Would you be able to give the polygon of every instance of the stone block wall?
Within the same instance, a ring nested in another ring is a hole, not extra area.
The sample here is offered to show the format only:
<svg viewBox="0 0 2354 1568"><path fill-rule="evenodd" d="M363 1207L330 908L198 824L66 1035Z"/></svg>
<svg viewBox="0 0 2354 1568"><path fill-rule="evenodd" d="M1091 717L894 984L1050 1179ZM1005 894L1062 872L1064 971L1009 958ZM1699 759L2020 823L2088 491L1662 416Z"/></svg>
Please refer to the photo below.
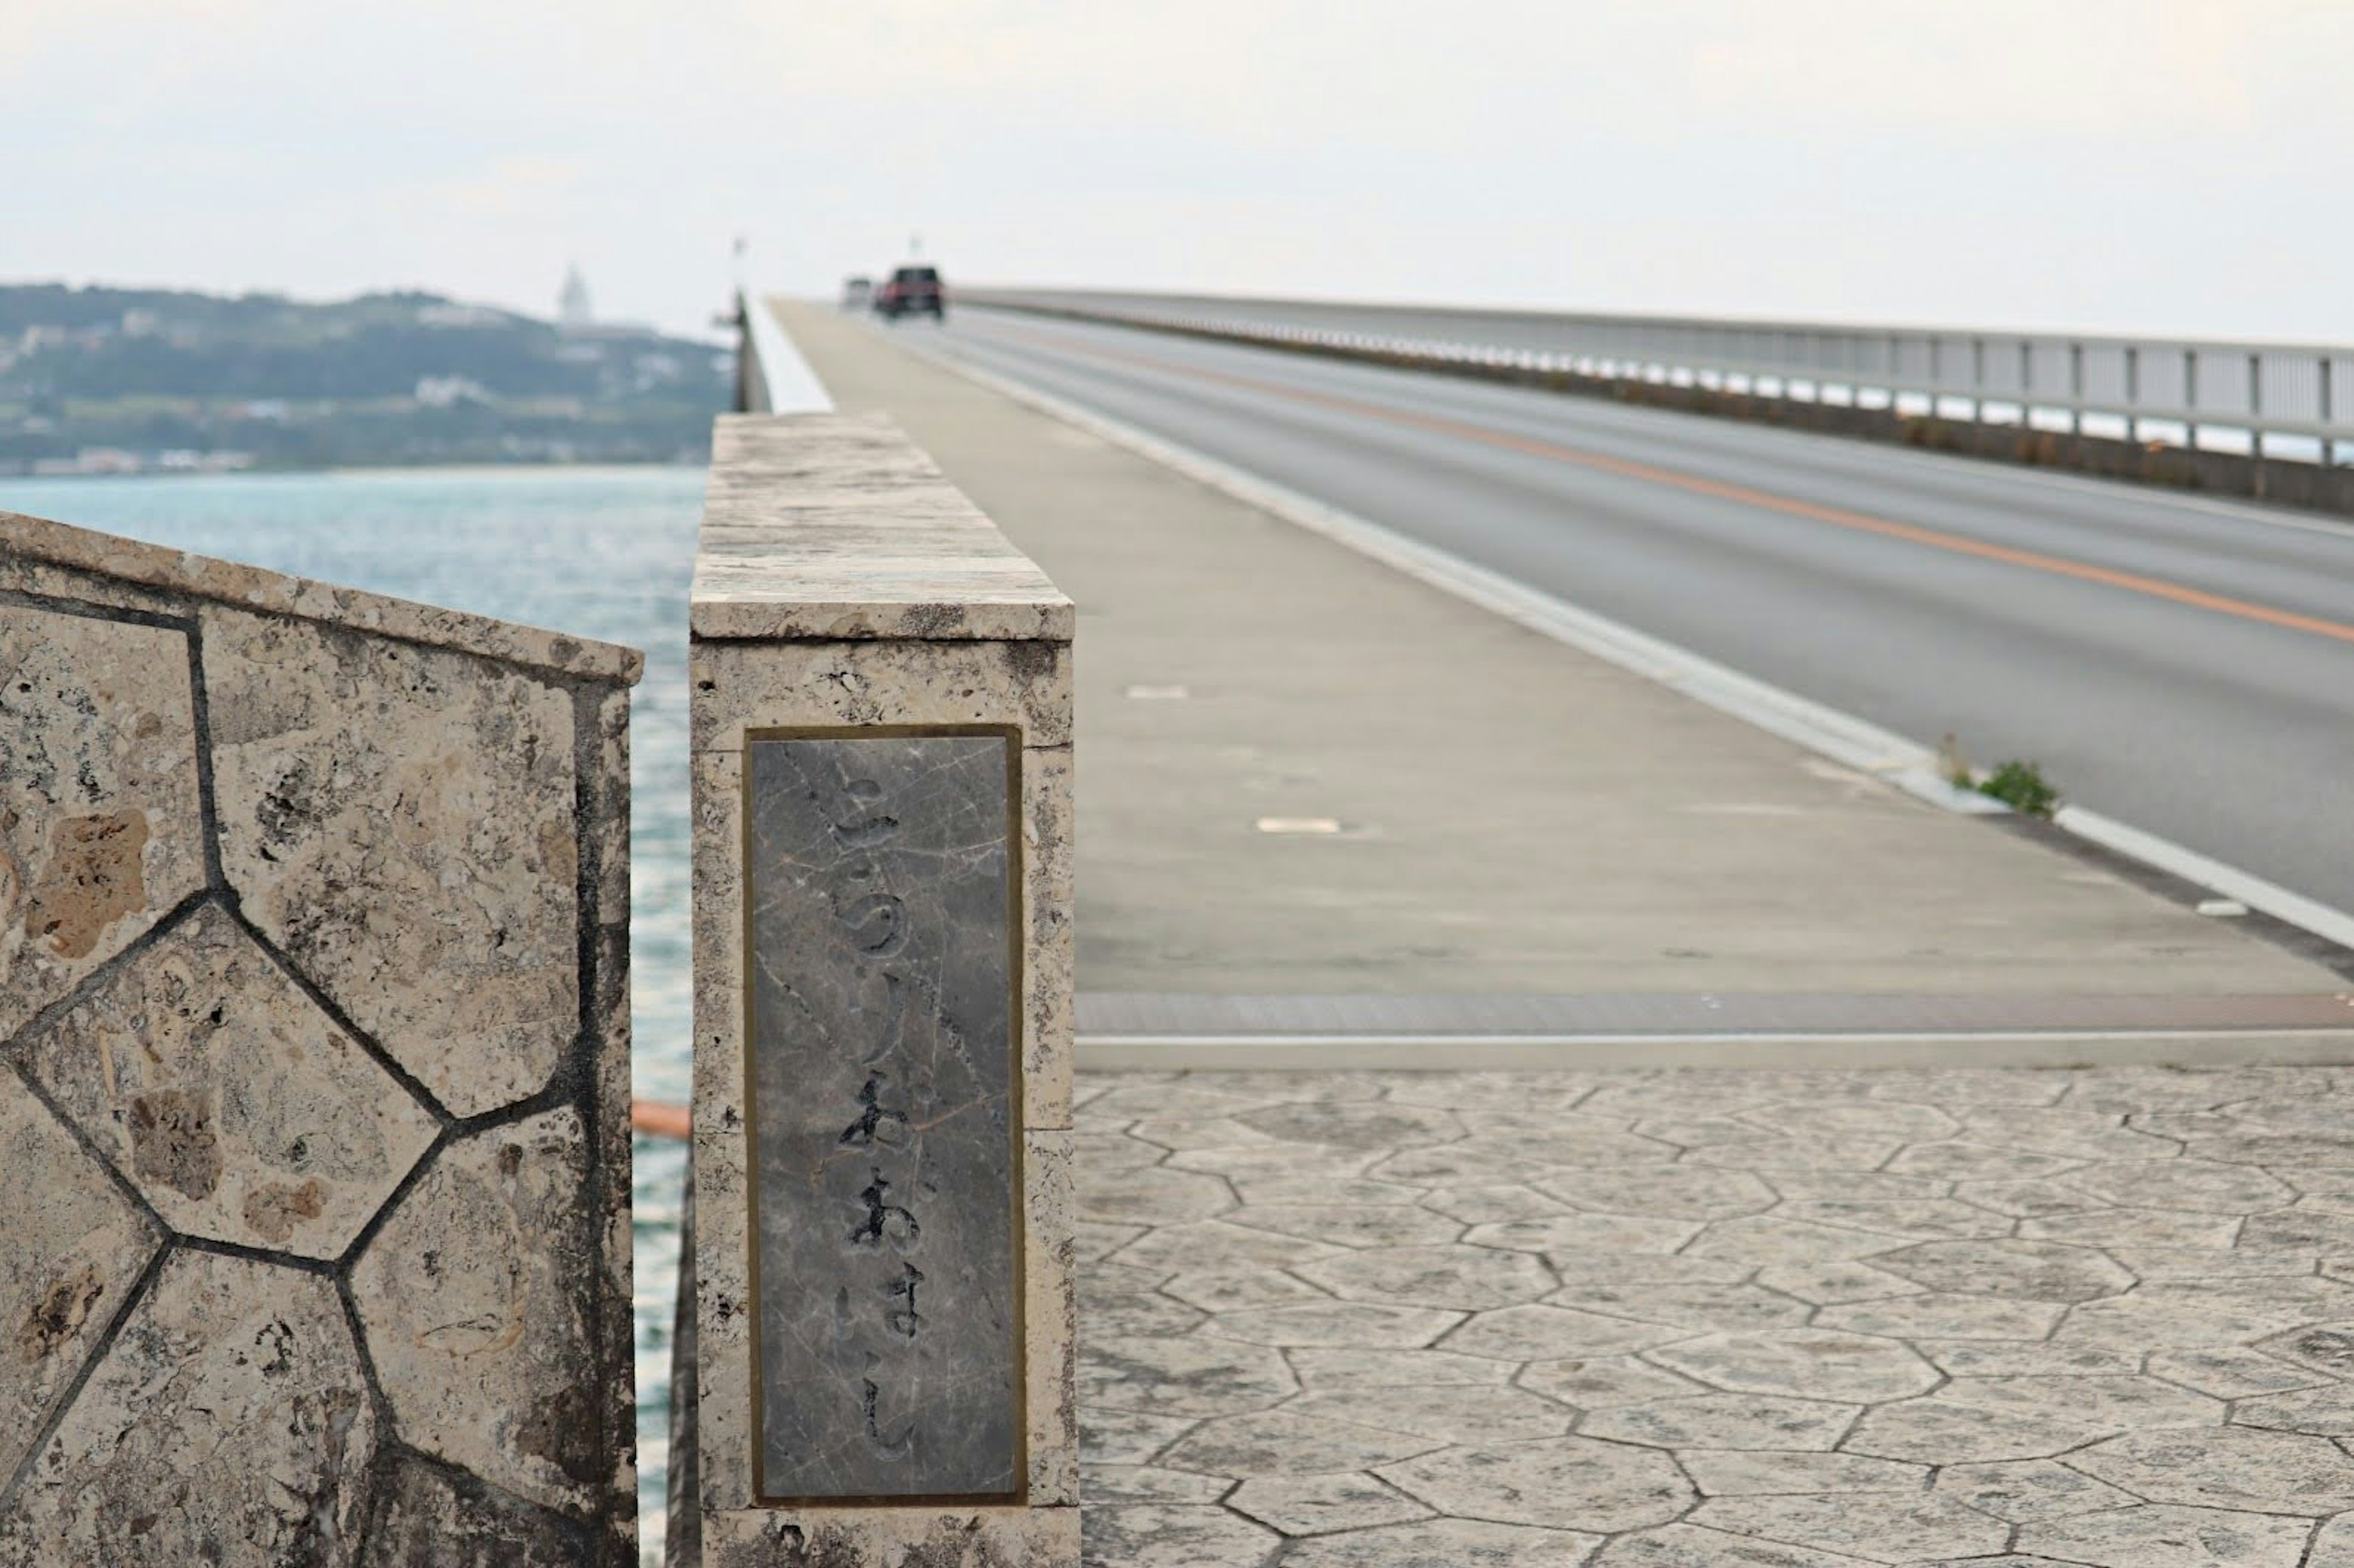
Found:
<svg viewBox="0 0 2354 1568"><path fill-rule="evenodd" d="M28 1563L625 1564L636 1562L628 1121L628 691L640 668L633 652L303 581L0 513L0 1561Z"/></svg>
<svg viewBox="0 0 2354 1568"><path fill-rule="evenodd" d="M1079 1563L1073 1289L1071 605L887 419L800 414L720 419L691 608L695 1019L692 1240L693 1422L673 1445L700 1510L673 1509L670 1561L724 1568L1045 1568Z"/></svg>

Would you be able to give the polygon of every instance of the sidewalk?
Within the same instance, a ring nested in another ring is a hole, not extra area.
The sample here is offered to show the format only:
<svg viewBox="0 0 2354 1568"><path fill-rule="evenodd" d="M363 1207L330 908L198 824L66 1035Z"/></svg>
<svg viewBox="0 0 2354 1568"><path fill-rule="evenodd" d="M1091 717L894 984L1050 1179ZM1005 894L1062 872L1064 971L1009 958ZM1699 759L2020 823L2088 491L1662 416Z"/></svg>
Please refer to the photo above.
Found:
<svg viewBox="0 0 2354 1568"><path fill-rule="evenodd" d="M2347 990L2339 976L1983 821L1952 816L1421 584L925 361L864 323L822 308L780 304L786 327L842 408L886 409L1078 604L1080 988L1093 993L1914 995L2015 998L2311 995ZM1320 819L1340 823L1337 834L1262 832Z"/></svg>
<svg viewBox="0 0 2354 1568"><path fill-rule="evenodd" d="M1081 1388L1087 1561L1097 1568L1848 1568L1862 1563L2121 1568L2354 1568L2354 1082L2344 1069L2077 1071L1097 1075L1082 1082Z"/></svg>

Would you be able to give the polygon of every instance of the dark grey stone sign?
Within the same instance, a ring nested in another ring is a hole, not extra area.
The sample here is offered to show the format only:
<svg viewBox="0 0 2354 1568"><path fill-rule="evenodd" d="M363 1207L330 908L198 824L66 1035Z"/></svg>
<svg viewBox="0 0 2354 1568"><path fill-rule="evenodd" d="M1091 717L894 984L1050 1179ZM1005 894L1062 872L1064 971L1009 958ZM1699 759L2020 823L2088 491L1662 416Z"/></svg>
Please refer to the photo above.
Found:
<svg viewBox="0 0 2354 1568"><path fill-rule="evenodd" d="M1015 1002L1013 739L996 734L758 739L748 745L748 891L760 1496L764 1500L1013 1496L1022 1470L1014 1033Z"/></svg>

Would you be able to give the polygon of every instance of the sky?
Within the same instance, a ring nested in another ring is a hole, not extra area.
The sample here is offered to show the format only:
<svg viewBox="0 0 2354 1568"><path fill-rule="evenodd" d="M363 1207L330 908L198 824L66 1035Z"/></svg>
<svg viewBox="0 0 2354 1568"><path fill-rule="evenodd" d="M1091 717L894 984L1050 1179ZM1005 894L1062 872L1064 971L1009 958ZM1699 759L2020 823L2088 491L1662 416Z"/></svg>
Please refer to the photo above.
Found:
<svg viewBox="0 0 2354 1568"><path fill-rule="evenodd" d="M736 278L735 239L755 285L818 294L921 250L950 280L1604 310L2354 341L2354 0L0 0L0 278L277 291L312 299L408 286L551 314L567 265L580 266L601 314L707 334Z"/></svg>

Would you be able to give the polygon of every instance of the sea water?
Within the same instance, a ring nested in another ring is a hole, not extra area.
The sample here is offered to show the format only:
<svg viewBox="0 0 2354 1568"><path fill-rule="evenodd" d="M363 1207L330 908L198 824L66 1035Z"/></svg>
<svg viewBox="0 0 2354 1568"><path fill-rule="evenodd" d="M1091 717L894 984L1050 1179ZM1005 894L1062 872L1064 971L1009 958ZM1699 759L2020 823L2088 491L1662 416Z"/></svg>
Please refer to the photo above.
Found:
<svg viewBox="0 0 2354 1568"><path fill-rule="evenodd" d="M638 1097L682 1104L689 1098L690 972L686 643L688 589L705 471L699 468L439 470L159 478L0 479L0 507L224 558L640 648L646 670L631 703L633 1081ZM671 1326L674 1307L684 1146L639 1139L634 1144L636 1342L642 1537L648 1562L658 1561L663 1520Z"/></svg>

